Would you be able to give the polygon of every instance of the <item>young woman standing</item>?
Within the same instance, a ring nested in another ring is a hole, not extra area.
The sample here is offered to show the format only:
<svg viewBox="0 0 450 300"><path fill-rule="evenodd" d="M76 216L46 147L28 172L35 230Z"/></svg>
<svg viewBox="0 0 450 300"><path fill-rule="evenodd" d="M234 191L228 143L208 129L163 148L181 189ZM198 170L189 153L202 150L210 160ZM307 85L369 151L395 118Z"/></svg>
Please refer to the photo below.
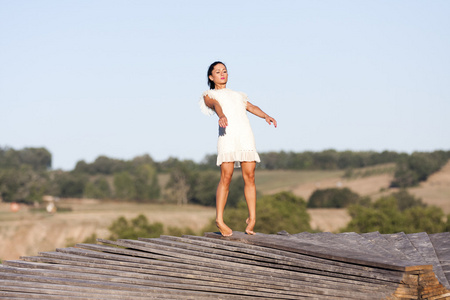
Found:
<svg viewBox="0 0 450 300"><path fill-rule="evenodd" d="M252 235L255 234L253 230L256 222L256 199L255 170L256 162L260 162L259 154L256 151L254 137L247 115L247 111L255 115L264 119L269 124L277 125L276 120L265 113L257 106L250 103L246 94L229 90L226 86L228 79L227 67L221 62L217 61L210 65L207 75L210 90L204 92L200 103L201 111L210 116L215 112L219 118L219 129L217 165L221 167L221 177L217 188L216 197L216 224L223 236L232 236L232 230L224 223L223 216L224 209L226 204L233 172L235 167L241 167L243 177L245 186L244 190L249 216L246 221L247 225L245 232Z"/></svg>

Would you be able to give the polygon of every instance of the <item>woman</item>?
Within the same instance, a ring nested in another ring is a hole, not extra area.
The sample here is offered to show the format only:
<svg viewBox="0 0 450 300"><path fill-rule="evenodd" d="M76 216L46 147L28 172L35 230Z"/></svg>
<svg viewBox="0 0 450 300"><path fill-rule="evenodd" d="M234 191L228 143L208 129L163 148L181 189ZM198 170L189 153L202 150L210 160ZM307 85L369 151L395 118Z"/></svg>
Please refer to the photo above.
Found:
<svg viewBox="0 0 450 300"><path fill-rule="evenodd" d="M259 117L264 118L269 125L273 123L274 127L278 126L276 120L265 113L258 107L249 102L246 94L240 92L236 92L226 88L228 78L227 67L221 62L217 61L210 65L207 75L210 90L204 92L200 101L201 111L210 116L215 112L219 118L219 127L218 150L217 164L221 169L221 175L219 184L216 193L216 225L223 236L232 236L232 230L223 222L223 214L226 203L233 172L235 167L241 167L243 177L245 185L244 190L245 198L247 203L249 216L246 221L247 225L245 232L251 235L255 234L253 230L256 222L256 199L255 170L256 162L261 162L255 147L254 138L247 115L247 111Z"/></svg>

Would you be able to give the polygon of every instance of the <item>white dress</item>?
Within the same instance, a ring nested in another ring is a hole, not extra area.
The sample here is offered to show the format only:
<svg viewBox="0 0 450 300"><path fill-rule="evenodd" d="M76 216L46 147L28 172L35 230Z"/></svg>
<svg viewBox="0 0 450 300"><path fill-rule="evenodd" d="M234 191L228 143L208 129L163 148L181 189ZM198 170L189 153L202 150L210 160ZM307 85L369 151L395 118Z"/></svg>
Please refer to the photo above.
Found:
<svg viewBox="0 0 450 300"><path fill-rule="evenodd" d="M224 162L235 162L235 167L240 167L240 162L247 161L253 161L260 162L260 158L256 150L254 137L247 114L246 107L248 99L247 95L241 92L236 92L226 88L217 90L209 90L204 92L199 102L201 111L207 115L213 115L215 111L206 106L203 97L207 95L212 99L217 100L221 106L224 113L228 121L228 126L224 128L219 127L219 135L217 149L218 153L217 160L218 167Z"/></svg>

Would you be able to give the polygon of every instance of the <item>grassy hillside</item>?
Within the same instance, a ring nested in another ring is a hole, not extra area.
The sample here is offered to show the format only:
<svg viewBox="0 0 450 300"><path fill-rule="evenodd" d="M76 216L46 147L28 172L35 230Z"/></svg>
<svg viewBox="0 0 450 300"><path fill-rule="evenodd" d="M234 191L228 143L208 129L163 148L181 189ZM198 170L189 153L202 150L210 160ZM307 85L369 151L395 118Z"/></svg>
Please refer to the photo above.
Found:
<svg viewBox="0 0 450 300"><path fill-rule="evenodd" d="M256 177L257 187L259 191L265 194L269 194L284 190L292 191L295 195L303 197L306 201L314 191L320 188L347 187L361 195L374 197L384 190L388 189L394 173L394 164L386 164L373 167L369 167L348 171L285 171L281 170L267 171L257 171Z"/></svg>

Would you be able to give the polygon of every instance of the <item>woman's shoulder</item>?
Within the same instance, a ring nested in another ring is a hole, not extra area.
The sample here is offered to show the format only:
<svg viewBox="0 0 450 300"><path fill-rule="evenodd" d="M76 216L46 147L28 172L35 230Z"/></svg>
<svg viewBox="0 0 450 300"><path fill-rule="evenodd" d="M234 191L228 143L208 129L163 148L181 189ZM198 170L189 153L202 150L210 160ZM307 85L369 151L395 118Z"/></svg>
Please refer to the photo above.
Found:
<svg viewBox="0 0 450 300"><path fill-rule="evenodd" d="M212 99L217 99L223 97L236 95L240 96L245 100L249 99L248 98L247 94L243 92L237 91L232 90L228 88L223 88L225 89L221 89L217 90L213 89L207 90L202 93L202 97L208 96L209 97Z"/></svg>
<svg viewBox="0 0 450 300"><path fill-rule="evenodd" d="M207 90L202 93L202 97L208 96L210 98L215 98L216 95L215 90L210 89L208 90Z"/></svg>

